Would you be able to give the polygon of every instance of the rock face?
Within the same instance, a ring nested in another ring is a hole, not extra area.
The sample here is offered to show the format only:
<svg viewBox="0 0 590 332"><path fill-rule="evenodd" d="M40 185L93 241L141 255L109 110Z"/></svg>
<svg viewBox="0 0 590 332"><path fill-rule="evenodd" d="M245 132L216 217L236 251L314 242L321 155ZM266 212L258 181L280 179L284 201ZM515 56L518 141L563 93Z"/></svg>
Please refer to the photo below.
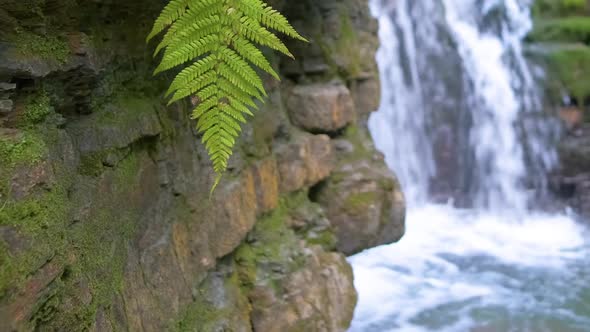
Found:
<svg viewBox="0 0 590 332"><path fill-rule="evenodd" d="M289 45L298 60L275 57L271 60L284 78L283 84L267 81L268 101L244 129L227 173L211 200L207 199L213 178L209 161L189 118L187 104L179 103L167 108L161 96L169 80L165 77L152 77L151 47L145 47L144 36L166 1L154 0L106 1L38 1L34 3L0 0L0 16L5 22L0 29L0 331L56 330L77 331L344 331L350 323L356 301L352 272L343 254L398 239L403 232L403 199L396 181L370 143L363 123L378 101L378 79L373 59L377 43L375 22L370 18L366 0L272 1L312 43Z"/></svg>
<svg viewBox="0 0 590 332"><path fill-rule="evenodd" d="M590 124L586 123L577 128L575 135L570 134L565 137L560 144L559 148L560 160L560 166L555 175L553 181L553 188L557 195L564 199L566 203L586 218L590 218Z"/></svg>
<svg viewBox="0 0 590 332"><path fill-rule="evenodd" d="M398 182L384 164L382 155L376 152L363 133L357 130L348 130L344 137L333 141L339 159L338 163L331 176L318 186L314 195L315 199L326 208L327 217L331 222L339 239L337 249L349 256L365 249L385 243L391 243L400 239L404 233L405 201Z"/></svg>

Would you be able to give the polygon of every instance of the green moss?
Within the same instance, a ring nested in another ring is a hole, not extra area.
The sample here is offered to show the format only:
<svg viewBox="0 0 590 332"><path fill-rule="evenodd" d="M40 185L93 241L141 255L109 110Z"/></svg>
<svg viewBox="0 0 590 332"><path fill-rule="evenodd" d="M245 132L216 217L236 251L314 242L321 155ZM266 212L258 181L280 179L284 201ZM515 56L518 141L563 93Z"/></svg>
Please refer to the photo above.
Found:
<svg viewBox="0 0 590 332"><path fill-rule="evenodd" d="M323 79L331 79L335 75L339 75L345 78L356 77L361 71L362 60L361 58L359 37L351 19L350 13L345 5L338 7L339 13L339 25L340 29L336 40L327 38L323 30L319 29L312 32L313 37L313 41L320 49L324 59L329 68L327 72L323 74Z"/></svg>
<svg viewBox="0 0 590 332"><path fill-rule="evenodd" d="M284 271L276 273L270 266L282 265L287 271L295 270L304 264L305 259L300 251L297 237L294 232L285 224L291 210L304 198L300 192L280 199L279 207L258 221L249 236L253 240L241 245L235 252L235 261L238 267L238 273L243 286L247 288L261 282L278 287L276 281L282 279Z"/></svg>
<svg viewBox="0 0 590 332"><path fill-rule="evenodd" d="M375 202L379 201L378 193L373 191L369 192L364 192L352 194L347 197L345 203L345 209L349 212L353 214L357 213L361 213L366 210L368 206Z"/></svg>
<svg viewBox="0 0 590 332"><path fill-rule="evenodd" d="M530 40L535 41L573 42L580 42L590 44L590 17L582 16L575 16L573 17L567 17L563 18L538 20L533 31L529 37Z"/></svg>
<svg viewBox="0 0 590 332"><path fill-rule="evenodd" d="M140 159L136 156L146 152L136 151L107 174L111 192L101 194L97 192L78 193L70 198L68 189L74 181L70 171L57 169L56 183L43 193L17 201L7 200L0 208L0 225L15 229L31 245L21 252L12 254L4 243L0 240L0 261L3 267L0 271L0 296L17 296L9 290L19 290L32 273L49 261L64 269L63 274L69 277L54 281L50 287L52 296L41 298L37 303L31 323L38 329L51 330L67 329L76 331L87 329L93 321L98 308L109 306L116 293L122 290L128 242L134 236L141 211L136 203L131 205L128 197L138 197L134 194L140 191ZM73 214L72 207L84 206L92 201L92 210L87 211L88 215L80 218ZM86 284L91 297L90 303L81 303L81 282ZM75 303L75 307L68 307L66 303Z"/></svg>
<svg viewBox="0 0 590 332"><path fill-rule="evenodd" d="M25 103L23 118L25 124L30 125L37 124L42 122L54 111L50 103L50 99L46 91L42 90L42 91L34 95L28 97Z"/></svg>
<svg viewBox="0 0 590 332"><path fill-rule="evenodd" d="M0 136L0 158L3 162L3 167L10 168L18 164L24 164L29 165L40 161L46 153L46 147L42 138L36 133L32 131L25 131L14 136L15 137Z"/></svg>
<svg viewBox="0 0 590 332"><path fill-rule="evenodd" d="M171 325L170 331L205 332L214 331L230 331L243 330L250 325L246 322L249 320L251 307L245 294L241 292L239 277L234 271L235 267L233 263L221 261L218 265L217 271L210 274L199 286L195 295L195 301L185 308L178 317ZM222 271L227 270L231 271L229 275L224 274L222 289L218 281L220 269ZM219 298L223 296L223 300L213 300Z"/></svg>
<svg viewBox="0 0 590 332"><path fill-rule="evenodd" d="M549 59L551 69L556 75L568 92L580 102L584 101L586 97L590 97L590 47L586 46L577 46L579 47L561 48L551 53Z"/></svg>
<svg viewBox="0 0 590 332"><path fill-rule="evenodd" d="M4 260L13 261L0 271L0 295L13 287L17 287L24 282L29 274L37 269L50 259L58 261L64 257L56 257L56 253L63 251L66 245L64 234L66 220L65 215L68 208L67 194L63 188L57 187L38 197L32 197L22 201L6 201L0 211L0 225L14 228L33 245L26 252L15 255L4 256Z"/></svg>
<svg viewBox="0 0 590 332"><path fill-rule="evenodd" d="M62 63L66 62L70 55L70 50L67 41L61 37L53 35L40 35L28 32L22 32L14 36L13 40L19 54L24 57L38 57L47 60L53 60Z"/></svg>
<svg viewBox="0 0 590 332"><path fill-rule="evenodd" d="M336 51L339 56L344 56L347 60L347 66L345 74L353 77L358 75L361 70L361 62L359 42L356 30L354 27L351 19L349 10L343 5L340 10L340 20L341 28L340 37L336 42Z"/></svg>
<svg viewBox="0 0 590 332"><path fill-rule="evenodd" d="M92 176L98 176L104 172L108 168L114 167L117 162L124 159L129 153L129 149L126 148L120 149L112 148L93 152L83 153L80 158L80 163L78 167L78 172L83 175Z"/></svg>
<svg viewBox="0 0 590 332"><path fill-rule="evenodd" d="M223 311L217 310L213 306L202 299L202 295L199 300L195 301L186 308L178 321L174 323L170 330L180 332L201 332L212 331L210 328L216 324L218 320L222 319L227 313Z"/></svg>
<svg viewBox="0 0 590 332"><path fill-rule="evenodd" d="M315 234L312 236L308 235L306 238L307 242L312 245L317 245L321 246L325 250L331 251L335 249L337 244L337 239L334 233L330 230L326 230Z"/></svg>
<svg viewBox="0 0 590 332"><path fill-rule="evenodd" d="M561 16L571 14L581 14L589 11L590 5L586 0L535 0L533 7L533 11L534 15L538 17L543 16Z"/></svg>

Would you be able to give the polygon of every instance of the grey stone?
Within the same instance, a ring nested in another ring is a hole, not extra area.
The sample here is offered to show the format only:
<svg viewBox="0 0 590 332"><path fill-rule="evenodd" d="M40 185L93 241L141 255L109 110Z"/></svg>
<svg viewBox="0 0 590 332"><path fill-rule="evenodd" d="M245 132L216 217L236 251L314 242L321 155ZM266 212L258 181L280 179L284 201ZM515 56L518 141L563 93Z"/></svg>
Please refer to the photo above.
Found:
<svg viewBox="0 0 590 332"><path fill-rule="evenodd" d="M0 91L11 91L16 89L16 84L12 83L6 83L2 82L1 84L0 82Z"/></svg>
<svg viewBox="0 0 590 332"><path fill-rule="evenodd" d="M0 100L0 113L4 113L5 114L9 113L13 111L13 101L8 99L6 100Z"/></svg>

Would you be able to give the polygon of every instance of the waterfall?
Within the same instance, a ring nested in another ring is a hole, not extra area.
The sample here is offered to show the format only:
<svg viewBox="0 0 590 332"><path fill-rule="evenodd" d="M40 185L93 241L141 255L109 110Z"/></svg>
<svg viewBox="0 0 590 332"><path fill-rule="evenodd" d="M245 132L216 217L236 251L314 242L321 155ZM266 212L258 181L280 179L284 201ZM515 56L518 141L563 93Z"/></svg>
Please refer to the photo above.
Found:
<svg viewBox="0 0 590 332"><path fill-rule="evenodd" d="M539 200L546 185L547 174L556 164L557 122L545 113L539 82L544 79L544 72L528 63L524 56L522 41L532 26L530 14L531 0L372 0L370 8L379 21L381 46L377 55L382 85L381 107L369 118L369 128L378 149L384 153L387 164L397 174L408 201L405 236L400 242L369 250L351 257L359 300L350 332L425 331L588 331L590 326L590 243L588 229L575 221L569 213L553 214L541 210Z"/></svg>
<svg viewBox="0 0 590 332"><path fill-rule="evenodd" d="M437 189L450 199L468 201L468 205L495 210L506 208L512 211L524 211L529 206L530 192L535 187L531 184L543 184L547 172L556 162L555 150L550 143L555 127L551 121L544 118L538 87L531 69L524 58L521 41L531 27L529 5L526 1L510 0L485 1L473 0L446 0L439 2L398 0L394 1L373 1L372 10L379 19L382 45L378 55L384 93L381 108L371 117L369 125L378 148L385 153L387 164L396 172L411 203L425 203ZM446 179L442 186L439 179Z"/></svg>

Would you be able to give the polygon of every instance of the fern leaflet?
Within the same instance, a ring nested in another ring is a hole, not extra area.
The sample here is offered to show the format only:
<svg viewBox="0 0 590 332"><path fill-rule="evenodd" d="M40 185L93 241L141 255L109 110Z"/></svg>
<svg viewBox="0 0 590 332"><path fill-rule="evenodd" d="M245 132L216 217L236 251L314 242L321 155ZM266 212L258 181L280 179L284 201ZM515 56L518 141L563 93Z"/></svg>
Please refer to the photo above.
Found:
<svg viewBox="0 0 590 332"><path fill-rule="evenodd" d="M201 139L207 150L217 176L211 192L215 189L222 175L225 171L237 138L241 131L241 124L246 122L246 116L252 115L251 109L257 109L255 99L262 101L267 94L261 79L253 68L254 65L277 79L280 78L256 44L276 50L288 56L293 57L285 45L270 29L302 41L307 41L290 24L286 18L261 0L170 0L156 20L147 41L164 32L162 39L154 51L154 56L163 53L162 58L154 74L174 68L181 65L189 64L177 74L166 93L171 103L192 95L197 97L198 103L192 111L191 118L197 120L197 130L204 135Z"/></svg>

